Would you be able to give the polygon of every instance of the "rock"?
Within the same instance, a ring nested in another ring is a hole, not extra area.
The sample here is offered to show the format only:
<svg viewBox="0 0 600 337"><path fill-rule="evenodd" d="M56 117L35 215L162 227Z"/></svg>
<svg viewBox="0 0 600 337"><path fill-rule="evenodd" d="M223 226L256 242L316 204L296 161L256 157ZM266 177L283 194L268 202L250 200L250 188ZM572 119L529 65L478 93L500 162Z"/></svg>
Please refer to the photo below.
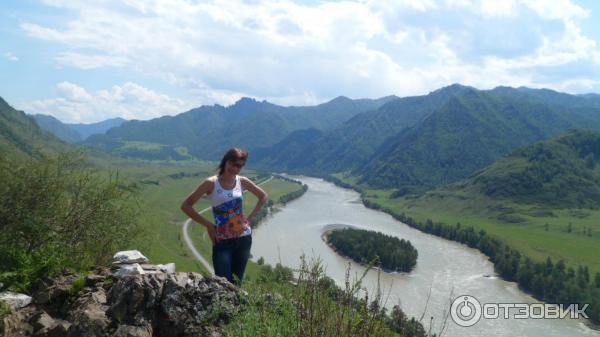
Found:
<svg viewBox="0 0 600 337"><path fill-rule="evenodd" d="M72 309L66 317L72 324L68 330L68 336L72 337L79 336L105 336L108 327L110 323L105 313L108 308L105 290L101 287L97 287L94 292L85 292L78 297L72 304Z"/></svg>
<svg viewBox="0 0 600 337"><path fill-rule="evenodd" d="M30 305L19 310L9 315L3 319L4 331L0 331L3 332L3 337L14 337L31 336L34 330L33 326L29 323L32 317L37 313L39 309L34 305Z"/></svg>
<svg viewBox="0 0 600 337"><path fill-rule="evenodd" d="M118 277L130 276L137 275L141 275L146 273L143 269L138 263L133 263L135 264L131 264L121 265L113 274L113 276Z"/></svg>
<svg viewBox="0 0 600 337"><path fill-rule="evenodd" d="M149 275L141 275L121 278L113 286L108 293L107 299L110 306L107 312L108 316L119 324L134 325L142 325L153 320L155 316L155 309L160 302L165 274L151 274Z"/></svg>
<svg viewBox="0 0 600 337"><path fill-rule="evenodd" d="M136 250L132 250L128 251L121 251L116 253L113 258L115 264L116 263L124 263L128 264L133 263L146 263L150 260L149 259L145 257L142 253Z"/></svg>
<svg viewBox="0 0 600 337"><path fill-rule="evenodd" d="M153 328L148 324L143 326L120 325L117 330L112 337L152 337Z"/></svg>
<svg viewBox="0 0 600 337"><path fill-rule="evenodd" d="M63 273L53 278L48 278L43 280L36 285L33 295L33 302L42 306L52 317L61 317L65 315L68 310L70 294L74 282L78 279L79 276L69 271L63 271Z"/></svg>
<svg viewBox="0 0 600 337"><path fill-rule="evenodd" d="M100 305L92 304L76 310L72 315L72 324L68 331L67 337L98 337L107 335L106 331L110 321L106 318L105 312L106 308Z"/></svg>
<svg viewBox="0 0 600 337"><path fill-rule="evenodd" d="M105 281L106 277L107 276L95 274L90 274L92 275L87 275L85 278L85 286L87 287L91 287L95 286L99 283L101 283Z"/></svg>
<svg viewBox="0 0 600 337"><path fill-rule="evenodd" d="M62 337L67 336L69 330L71 325L72 324L68 322L63 320L57 319L55 319L56 324L53 329L48 330L47 334L44 336L51 337ZM36 335L37 337L37 332Z"/></svg>
<svg viewBox="0 0 600 337"><path fill-rule="evenodd" d="M41 310L32 317L30 322L34 330L35 335L43 336L47 336L49 332L53 330L58 324L52 317L45 312L46 311Z"/></svg>
<svg viewBox="0 0 600 337"><path fill-rule="evenodd" d="M169 274L164 286L163 297L160 306L159 320L160 324L157 328L157 336L183 336L210 335L207 326L218 326L229 321L237 312L240 302L239 294L234 286L223 278L205 278L195 273L178 273Z"/></svg>
<svg viewBox="0 0 600 337"><path fill-rule="evenodd" d="M46 279L38 290L33 303L7 316L4 321L5 331L0 330L0 336L88 337L101 336L138 337L162 337L221 336L221 326L230 320L240 309L241 302L245 302L243 292L223 278L217 277L206 278L196 273L160 273L117 277L90 275L85 279L87 285L76 293L68 291L73 280L79 277L72 275L61 275L53 279ZM67 299L63 298L63 293L69 293ZM36 298L41 299L40 304L35 303ZM55 310L58 305L62 310ZM61 302L57 305L51 301Z"/></svg>
<svg viewBox="0 0 600 337"><path fill-rule="evenodd" d="M9 292L2 292L0 295L0 300L8 304L12 310L20 309L28 305L32 302L32 297L24 294Z"/></svg>
<svg viewBox="0 0 600 337"><path fill-rule="evenodd" d="M157 265L158 269L166 273L175 273L176 268L175 267L175 263L169 263L167 264L161 264Z"/></svg>
<svg viewBox="0 0 600 337"><path fill-rule="evenodd" d="M140 265L144 271L159 271L158 265L150 264L140 264Z"/></svg>

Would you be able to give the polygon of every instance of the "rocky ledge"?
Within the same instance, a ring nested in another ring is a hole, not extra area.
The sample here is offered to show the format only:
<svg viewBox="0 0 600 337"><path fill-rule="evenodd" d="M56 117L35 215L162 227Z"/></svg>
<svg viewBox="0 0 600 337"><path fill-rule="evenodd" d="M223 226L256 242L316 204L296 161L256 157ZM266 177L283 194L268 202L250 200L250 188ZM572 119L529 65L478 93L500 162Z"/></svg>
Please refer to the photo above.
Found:
<svg viewBox="0 0 600 337"><path fill-rule="evenodd" d="M220 326L227 322L240 310L240 306L245 300L245 293L223 278L217 277L205 277L197 273L154 273L116 277L107 269L99 269L95 273L82 277L74 273L64 272L57 277L45 279L34 289L31 304L15 310L0 322L0 336L12 337L17 336L87 336L122 336L139 337L162 336L220 336Z"/></svg>

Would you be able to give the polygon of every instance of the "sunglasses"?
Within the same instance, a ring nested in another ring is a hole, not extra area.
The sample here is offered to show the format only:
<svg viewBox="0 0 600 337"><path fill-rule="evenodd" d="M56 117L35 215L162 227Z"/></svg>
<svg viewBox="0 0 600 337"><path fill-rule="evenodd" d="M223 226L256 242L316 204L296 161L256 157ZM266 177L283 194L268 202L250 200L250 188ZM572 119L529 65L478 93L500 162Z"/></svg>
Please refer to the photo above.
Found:
<svg viewBox="0 0 600 337"><path fill-rule="evenodd" d="M243 166L244 168L245 162L230 162L231 165L239 169L241 169Z"/></svg>

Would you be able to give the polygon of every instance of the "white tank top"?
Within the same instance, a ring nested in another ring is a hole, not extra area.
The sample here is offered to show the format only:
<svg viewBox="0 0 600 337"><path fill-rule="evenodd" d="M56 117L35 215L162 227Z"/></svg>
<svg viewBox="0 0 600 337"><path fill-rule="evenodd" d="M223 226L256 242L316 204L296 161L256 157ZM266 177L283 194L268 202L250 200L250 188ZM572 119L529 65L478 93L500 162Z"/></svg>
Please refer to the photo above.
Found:
<svg viewBox="0 0 600 337"><path fill-rule="evenodd" d="M239 176L235 176L235 186L231 190L224 189L221 185L217 176L215 180L213 191L207 197L211 203L215 222L214 222L218 240L225 240L245 236L251 234L251 228L243 212L243 191Z"/></svg>

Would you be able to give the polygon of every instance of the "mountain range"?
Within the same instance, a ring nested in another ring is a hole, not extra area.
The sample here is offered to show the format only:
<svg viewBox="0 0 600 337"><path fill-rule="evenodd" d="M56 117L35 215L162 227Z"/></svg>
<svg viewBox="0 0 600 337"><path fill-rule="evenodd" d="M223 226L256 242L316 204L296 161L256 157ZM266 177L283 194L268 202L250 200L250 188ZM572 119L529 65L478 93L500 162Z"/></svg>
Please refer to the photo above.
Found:
<svg viewBox="0 0 600 337"><path fill-rule="evenodd" d="M42 129L38 126L33 118L27 115L22 111L16 110L0 97L0 152L3 157L22 158L36 158L48 153L66 151L70 149L69 145L65 143L50 133Z"/></svg>
<svg viewBox="0 0 600 337"><path fill-rule="evenodd" d="M64 123L54 117L49 115L35 114L33 117L38 125L43 129L48 131L64 141L70 143L74 143L82 141L94 134L102 134L111 128L119 126L127 120L120 118L114 118L95 123L84 124L82 123Z"/></svg>
<svg viewBox="0 0 600 337"><path fill-rule="evenodd" d="M426 190L460 180L481 169L508 154L516 148L553 137L574 128L600 129L600 98L594 95L578 96L541 89L499 87L491 90L480 90L460 85L452 85L421 96L402 98L386 103L379 109L358 114L336 129L322 132L294 133L273 146L258 150L258 165L284 171L317 174L328 174L336 172L348 172L359 178L358 183L377 188L397 188L401 186Z"/></svg>
<svg viewBox="0 0 600 337"><path fill-rule="evenodd" d="M130 147L132 142L156 144L182 149L194 157L207 160L217 160L229 147L242 147L252 151L260 147L270 146L282 140L294 131L312 128L324 131L333 129L356 114L376 109L397 97L391 96L373 100L369 99L354 100L344 97L340 97L316 106L295 107L284 107L264 101L259 101L249 98L242 98L233 105L226 107L220 105L204 106L173 116L167 116L147 121L130 121L123 123L120 127L112 128L102 135L92 135L83 144L101 147L107 151L118 152L124 147Z"/></svg>
<svg viewBox="0 0 600 337"><path fill-rule="evenodd" d="M572 95L545 89L499 87L489 90L480 90L470 87L456 84L433 91L426 95L400 98L391 96L375 99L363 99L353 100L342 96L320 105L301 107L285 107L244 97L231 106L204 106L173 116L167 116L145 121L126 121L109 129L103 134L92 135L80 144L99 148L115 154L150 159L183 159L194 157L206 160L217 160L227 148L235 146L251 150L250 165L268 170L318 175L325 175L342 172L352 175L358 184L381 189L401 189L422 192L457 182L474 174L522 147L560 135L572 129L584 128L600 130L600 95Z"/></svg>

